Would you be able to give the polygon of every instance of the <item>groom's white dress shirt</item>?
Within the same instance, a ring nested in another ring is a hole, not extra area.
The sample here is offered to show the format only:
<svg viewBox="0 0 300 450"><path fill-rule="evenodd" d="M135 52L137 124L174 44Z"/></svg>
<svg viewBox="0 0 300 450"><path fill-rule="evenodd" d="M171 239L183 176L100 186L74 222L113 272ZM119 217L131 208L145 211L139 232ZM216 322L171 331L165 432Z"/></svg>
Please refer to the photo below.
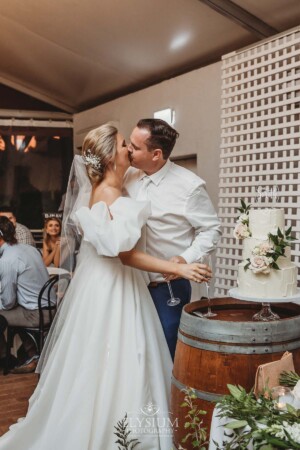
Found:
<svg viewBox="0 0 300 450"><path fill-rule="evenodd" d="M148 254L166 259L176 255L182 256L189 263L194 262L204 254L215 249L221 235L220 222L205 188L205 182L192 172L167 160L166 164L156 173L148 177L143 171L130 167L127 172L124 179L124 194L138 200L144 200L148 199L151 203L151 215L147 222L145 233L145 250ZM150 281L163 281L162 275L150 273Z"/></svg>

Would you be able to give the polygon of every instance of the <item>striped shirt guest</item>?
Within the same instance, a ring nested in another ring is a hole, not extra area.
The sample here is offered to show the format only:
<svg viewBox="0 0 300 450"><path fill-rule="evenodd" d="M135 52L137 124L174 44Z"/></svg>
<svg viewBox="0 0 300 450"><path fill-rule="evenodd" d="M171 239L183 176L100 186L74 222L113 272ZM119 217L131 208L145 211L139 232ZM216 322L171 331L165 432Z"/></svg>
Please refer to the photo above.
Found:
<svg viewBox="0 0 300 450"><path fill-rule="evenodd" d="M16 221L16 217L13 209L9 206L0 206L0 217L7 217L13 224L15 228L16 232L16 238L18 243L21 244L25 244L30 245L34 247L36 246L34 239L31 232L30 231L26 226L21 224Z"/></svg>
<svg viewBox="0 0 300 450"><path fill-rule="evenodd" d="M0 217L0 357L3 357L5 353L5 341L3 333L8 325L23 326L38 326L39 322L38 299L40 290L49 278L47 270L37 249L25 244L18 244L15 235L15 228L10 220L5 217ZM25 350L29 352L32 348L32 343L24 339L23 343ZM47 297L45 293L42 303L42 307L47 305Z"/></svg>

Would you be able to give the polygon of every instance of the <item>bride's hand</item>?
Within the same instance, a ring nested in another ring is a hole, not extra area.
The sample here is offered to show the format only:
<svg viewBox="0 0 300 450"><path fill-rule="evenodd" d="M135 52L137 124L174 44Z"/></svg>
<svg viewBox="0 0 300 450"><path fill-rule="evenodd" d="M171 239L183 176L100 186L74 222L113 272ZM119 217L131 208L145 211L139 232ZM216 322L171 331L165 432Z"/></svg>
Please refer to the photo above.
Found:
<svg viewBox="0 0 300 450"><path fill-rule="evenodd" d="M170 262L174 262L180 264L185 264L187 263L185 259L183 257L179 256L174 256L169 259ZM171 281L180 278L180 275L176 274L170 274L168 275L164 273L163 276L166 281Z"/></svg>
<svg viewBox="0 0 300 450"><path fill-rule="evenodd" d="M212 272L210 267L208 265L200 263L194 263L190 264L178 264L178 276L189 280L201 283L204 282L209 282L212 276Z"/></svg>

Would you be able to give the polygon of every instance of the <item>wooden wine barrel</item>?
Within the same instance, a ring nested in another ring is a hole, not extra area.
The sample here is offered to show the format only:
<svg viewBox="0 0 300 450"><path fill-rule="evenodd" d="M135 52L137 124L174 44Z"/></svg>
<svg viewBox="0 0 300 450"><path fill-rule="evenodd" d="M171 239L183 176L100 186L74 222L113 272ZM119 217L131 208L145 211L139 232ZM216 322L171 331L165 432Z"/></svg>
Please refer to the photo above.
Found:
<svg viewBox="0 0 300 450"><path fill-rule="evenodd" d="M300 306L292 303L273 304L271 309L280 316L281 320L272 322L252 322L252 316L260 310L261 304L240 301L229 298L212 299L213 310L218 313L216 317L208 319L195 316L194 311L205 312L207 308L207 301L201 301L190 303L184 307L181 318L173 372L171 402L172 419L177 418L178 428L174 430L174 440L175 448L179 447L182 439L187 433L184 426L187 409L180 406L185 398L182 390L191 387L196 390L197 400L195 400L197 407L207 411L206 416L201 416L204 420L204 424L209 430L212 414L215 404L224 394L228 394L227 384L238 384L242 386L248 391L253 387L257 368L259 365L280 359L285 351L292 351L296 371L300 374ZM183 444L184 448L192 449L191 445Z"/></svg>

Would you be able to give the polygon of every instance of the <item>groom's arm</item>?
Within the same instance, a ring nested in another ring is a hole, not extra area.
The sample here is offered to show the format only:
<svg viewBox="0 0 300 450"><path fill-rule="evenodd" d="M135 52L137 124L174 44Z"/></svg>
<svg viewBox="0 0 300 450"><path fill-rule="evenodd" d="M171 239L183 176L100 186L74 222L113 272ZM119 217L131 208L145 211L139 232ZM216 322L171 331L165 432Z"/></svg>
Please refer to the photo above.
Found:
<svg viewBox="0 0 300 450"><path fill-rule="evenodd" d="M210 253L215 249L221 236L221 225L215 210L205 188L203 183L191 192L187 199L185 207L185 215L191 226L195 231L195 237L190 247L185 250L181 255L178 255L180 259L183 258L182 262L186 261L188 264L197 260L204 254Z"/></svg>

